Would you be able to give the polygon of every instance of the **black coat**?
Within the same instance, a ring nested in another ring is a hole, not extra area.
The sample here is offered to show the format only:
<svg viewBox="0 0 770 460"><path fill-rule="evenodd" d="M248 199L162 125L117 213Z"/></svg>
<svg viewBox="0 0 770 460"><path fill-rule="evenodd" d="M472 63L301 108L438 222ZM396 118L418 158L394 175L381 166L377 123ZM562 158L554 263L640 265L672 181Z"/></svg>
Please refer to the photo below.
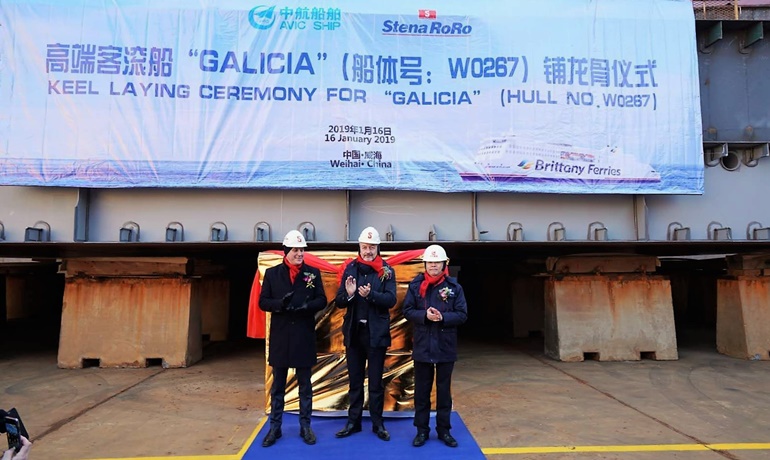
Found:
<svg viewBox="0 0 770 460"><path fill-rule="evenodd" d="M262 284L259 305L260 309L271 313L269 339L268 361L271 366L292 368L311 367L317 363L316 351L315 313L324 309L327 303L322 281L320 271L303 263L292 286L290 282L289 270L285 263L266 269ZM282 299L288 292L294 292L287 308L283 307ZM308 307L298 310L292 310L302 306L305 302ZM305 280L311 276L315 277L311 280Z"/></svg>
<svg viewBox="0 0 770 460"><path fill-rule="evenodd" d="M368 312L367 318L369 327L371 347L389 347L391 343L390 328L390 309L397 303L395 271L383 261L383 266L387 270L383 280L369 265L360 264L355 260L348 264L342 276L342 280L336 296L336 304L339 308L346 309L343 325L344 346L350 347L351 330L356 314L356 309L365 308ZM367 284L371 284L371 291L368 299L363 298L356 292L353 299L349 302L345 285L345 281L349 275L355 277L357 288Z"/></svg>
<svg viewBox="0 0 770 460"><path fill-rule="evenodd" d="M453 362L457 360L457 327L467 321L467 305L462 287L457 283L456 279L448 276L438 285L429 287L424 298L419 295L420 286L424 278L424 274L420 273L409 285L403 304L403 312L406 319L413 324L413 361L432 363L445 362ZM436 322L427 320L427 309L430 305L441 312L443 320ZM441 295L442 289L446 294L446 301Z"/></svg>

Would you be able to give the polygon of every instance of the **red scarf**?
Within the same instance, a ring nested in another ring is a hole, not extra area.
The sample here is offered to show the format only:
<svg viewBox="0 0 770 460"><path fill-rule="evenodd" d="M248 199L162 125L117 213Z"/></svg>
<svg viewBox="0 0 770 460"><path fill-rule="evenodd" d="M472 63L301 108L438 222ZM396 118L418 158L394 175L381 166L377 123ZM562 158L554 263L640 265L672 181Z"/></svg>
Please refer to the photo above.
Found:
<svg viewBox="0 0 770 460"><path fill-rule="evenodd" d="M372 268L377 273L379 277L382 277L384 273L383 262L381 256L377 255L373 261L367 261L363 259L359 254L357 257L356 261L360 263L368 266Z"/></svg>
<svg viewBox="0 0 770 460"><path fill-rule="evenodd" d="M445 278L448 274L448 268L446 267L440 275L434 277L424 271L424 279L420 286L419 290L420 296L424 298L426 296L427 290L430 286L434 286L439 284L444 281Z"/></svg>
<svg viewBox="0 0 770 460"><path fill-rule="evenodd" d="M300 265L291 264L284 256L283 262L289 268L289 272L290 280L291 284L293 285L297 275L299 273L300 269Z"/></svg>

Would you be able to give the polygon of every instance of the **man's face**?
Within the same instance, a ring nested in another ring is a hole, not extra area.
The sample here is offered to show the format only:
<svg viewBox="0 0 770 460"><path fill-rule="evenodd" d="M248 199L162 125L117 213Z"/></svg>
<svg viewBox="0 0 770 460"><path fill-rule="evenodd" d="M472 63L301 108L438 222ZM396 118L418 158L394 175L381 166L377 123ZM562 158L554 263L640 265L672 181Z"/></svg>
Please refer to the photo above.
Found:
<svg viewBox="0 0 770 460"><path fill-rule="evenodd" d="M368 261L372 261L376 258L378 250L378 245L376 245L365 243L359 243L360 254L363 260Z"/></svg>
<svg viewBox="0 0 770 460"><path fill-rule="evenodd" d="M305 249L300 247L293 247L286 256L288 262L293 265L301 265L303 262Z"/></svg>
<svg viewBox="0 0 770 460"><path fill-rule="evenodd" d="M429 275L434 277L439 275L442 271L444 262L425 262L425 265L426 271Z"/></svg>

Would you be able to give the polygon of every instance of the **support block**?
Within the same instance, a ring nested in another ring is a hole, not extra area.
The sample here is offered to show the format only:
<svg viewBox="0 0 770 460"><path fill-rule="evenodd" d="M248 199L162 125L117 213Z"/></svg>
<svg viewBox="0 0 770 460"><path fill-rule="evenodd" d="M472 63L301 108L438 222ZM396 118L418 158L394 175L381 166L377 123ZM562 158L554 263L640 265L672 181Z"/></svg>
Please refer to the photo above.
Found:
<svg viewBox="0 0 770 460"><path fill-rule="evenodd" d="M229 326L230 284L229 280L224 278L203 278L198 281L201 303L202 325L202 335L207 336L209 341L223 341L227 339Z"/></svg>
<svg viewBox="0 0 770 460"><path fill-rule="evenodd" d="M638 274L619 275L574 275L550 278L546 281L545 294L545 352L548 356L561 361L582 361L587 358L610 361L639 360L643 357L658 360L678 360L670 281L663 277Z"/></svg>
<svg viewBox="0 0 770 460"><path fill-rule="evenodd" d="M770 331L767 327L770 322L770 277L756 276L739 276L734 278L717 280L717 351L728 356L744 359L761 360L770 360Z"/></svg>
<svg viewBox="0 0 770 460"><path fill-rule="evenodd" d="M79 277L66 279L63 306L58 362L60 368L82 368L86 364L97 364L101 367L146 367L149 361L161 360L163 367L186 367L202 359L201 318L201 297L197 279L180 277L172 278L124 277L102 278Z"/></svg>

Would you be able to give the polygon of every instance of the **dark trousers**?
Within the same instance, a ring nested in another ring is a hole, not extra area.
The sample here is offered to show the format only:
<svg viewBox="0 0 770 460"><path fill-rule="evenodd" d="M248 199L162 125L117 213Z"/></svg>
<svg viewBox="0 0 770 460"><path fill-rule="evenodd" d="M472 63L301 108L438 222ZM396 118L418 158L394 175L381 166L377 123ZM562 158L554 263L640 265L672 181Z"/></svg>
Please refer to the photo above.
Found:
<svg viewBox="0 0 770 460"><path fill-rule="evenodd" d="M384 390L383 381L382 381L386 351L386 347L370 347L370 335L368 327L358 322L351 337L350 346L346 348L347 358L347 365L349 377L349 395L350 406L348 414L348 422L360 426L362 417L364 398L364 381L368 362L368 385L369 407L370 416L374 427L383 426Z"/></svg>
<svg viewBox="0 0 770 460"><path fill-rule="evenodd" d="M450 418L452 407L451 384L451 377L453 370L454 362L428 363L414 361L415 375L415 392L414 396L415 410L414 425L420 433L430 433L429 423L431 404L430 398L435 371L437 395L436 431L440 434L447 433L451 429Z"/></svg>
<svg viewBox="0 0 770 460"><path fill-rule="evenodd" d="M282 423L282 417L284 410L284 405L286 385L288 373L288 368L284 367L273 367L272 372L273 380L270 392L271 398L271 411L269 419L271 428L280 428ZM311 367L296 368L296 373L299 389L300 423L300 427L309 427L312 410L312 402Z"/></svg>

